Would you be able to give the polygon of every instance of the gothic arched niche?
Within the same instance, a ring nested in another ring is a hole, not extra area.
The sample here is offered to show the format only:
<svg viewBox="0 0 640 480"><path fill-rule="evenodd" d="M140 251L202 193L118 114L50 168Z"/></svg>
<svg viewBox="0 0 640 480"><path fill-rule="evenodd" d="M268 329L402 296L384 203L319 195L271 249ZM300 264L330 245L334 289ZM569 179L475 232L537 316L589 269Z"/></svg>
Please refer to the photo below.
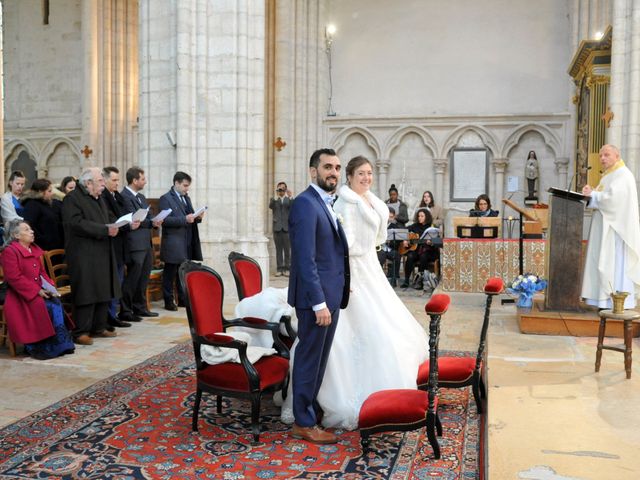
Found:
<svg viewBox="0 0 640 480"><path fill-rule="evenodd" d="M47 171L47 176L54 184L58 184L67 175L78 176L81 170L80 161L79 157L66 142L60 142L53 150L50 156L46 159Z"/></svg>
<svg viewBox="0 0 640 480"><path fill-rule="evenodd" d="M396 147L390 154L390 165L388 177L388 185L395 184L399 191L399 195L411 211L419 201L424 190L435 191L433 160L433 152L426 146L422 137L416 133L410 132L403 136Z"/></svg>
<svg viewBox="0 0 640 480"><path fill-rule="evenodd" d="M343 168L342 183L346 183L346 173L344 169L351 158L360 155L365 156L374 166L378 159L375 152L366 139L362 134L355 132L346 137L344 144L337 152Z"/></svg>
<svg viewBox="0 0 640 480"><path fill-rule="evenodd" d="M22 149L8 167L4 177L8 179L12 171L18 170L24 172L26 179L25 186L25 190L29 188L34 180L37 178L36 162L29 154L26 150Z"/></svg>
<svg viewBox="0 0 640 480"><path fill-rule="evenodd" d="M509 194L507 187L508 177L518 177L518 190L511 199L517 204L523 205L525 195L526 197L527 183L525 177L525 164L529 151L534 151L538 160L539 174L536 187L539 200L545 203L547 195L546 191L549 187L566 188L566 186L557 185L552 182L556 178L555 167L555 154L552 148L547 145L545 139L542 134L534 130L530 130L521 135L516 144L507 153L509 160L509 164L507 172L505 172L505 180L504 190L505 194Z"/></svg>

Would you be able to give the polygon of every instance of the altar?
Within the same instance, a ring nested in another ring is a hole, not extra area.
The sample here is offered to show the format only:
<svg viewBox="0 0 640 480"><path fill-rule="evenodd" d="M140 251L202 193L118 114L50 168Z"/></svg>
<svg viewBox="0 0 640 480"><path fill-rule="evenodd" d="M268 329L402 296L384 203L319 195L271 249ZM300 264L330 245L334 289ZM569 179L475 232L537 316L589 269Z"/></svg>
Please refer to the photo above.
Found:
<svg viewBox="0 0 640 480"><path fill-rule="evenodd" d="M507 287L519 275L519 239L471 239L445 238L440 258L441 288L445 291L476 292L482 292L487 279L494 276L501 277ZM545 253L546 239L523 239L523 273L530 273L543 277L545 273Z"/></svg>

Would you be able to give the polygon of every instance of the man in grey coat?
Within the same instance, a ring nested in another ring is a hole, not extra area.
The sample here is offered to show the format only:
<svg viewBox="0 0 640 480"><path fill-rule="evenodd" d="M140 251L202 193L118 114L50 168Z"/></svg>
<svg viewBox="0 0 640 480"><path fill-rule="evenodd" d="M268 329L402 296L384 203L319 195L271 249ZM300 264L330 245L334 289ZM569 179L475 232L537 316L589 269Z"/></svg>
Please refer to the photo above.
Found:
<svg viewBox="0 0 640 480"><path fill-rule="evenodd" d="M203 211L199 216L195 216L193 206L188 194L192 179L186 172L177 171L173 178L173 185L169 191L160 197L159 202L160 210L172 209L170 215L163 220L160 256L164 264L162 285L165 309L171 311L176 311L179 306L184 306L184 294L177 279L178 267L184 260L203 260L198 230L198 223L202 222ZM177 282L178 305L174 301L174 286Z"/></svg>
<svg viewBox="0 0 640 480"><path fill-rule="evenodd" d="M273 215L273 229L274 241L276 249L276 259L277 269L276 276L288 276L290 263L290 244L288 230L288 223L289 211L293 200L292 193L287 187L286 182L278 182L276 189L276 196L270 199L269 207L272 211Z"/></svg>
<svg viewBox="0 0 640 480"><path fill-rule="evenodd" d="M73 333L75 343L90 346L93 342L92 337L114 337L117 333L106 331L109 299L120 297L120 286L117 275L115 254L112 245L112 238L118 234L118 227L108 227L109 217L107 207L100 195L106 184L99 168L87 168L81 175L76 189L65 196L62 208L62 214L65 233L65 251L70 279L74 311L73 318L76 328Z"/></svg>

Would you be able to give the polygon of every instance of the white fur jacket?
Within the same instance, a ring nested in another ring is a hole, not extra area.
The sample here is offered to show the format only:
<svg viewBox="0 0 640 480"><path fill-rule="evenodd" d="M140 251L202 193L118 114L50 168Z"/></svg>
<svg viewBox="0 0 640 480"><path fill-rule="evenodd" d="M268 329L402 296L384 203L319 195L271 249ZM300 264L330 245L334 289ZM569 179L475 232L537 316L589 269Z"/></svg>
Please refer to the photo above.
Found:
<svg viewBox="0 0 640 480"><path fill-rule="evenodd" d="M385 242L387 238L387 224L389 212L387 205L370 191L365 194L373 208L359 195L346 185L339 188L338 197L334 209L346 234L350 256L356 256L368 254L377 246Z"/></svg>

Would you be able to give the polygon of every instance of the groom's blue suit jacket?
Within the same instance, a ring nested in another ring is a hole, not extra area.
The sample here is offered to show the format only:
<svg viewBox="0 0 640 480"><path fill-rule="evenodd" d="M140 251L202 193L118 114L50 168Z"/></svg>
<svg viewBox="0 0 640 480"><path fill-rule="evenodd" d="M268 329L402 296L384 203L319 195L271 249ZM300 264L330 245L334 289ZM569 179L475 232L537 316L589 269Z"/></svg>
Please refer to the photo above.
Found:
<svg viewBox="0 0 640 480"><path fill-rule="evenodd" d="M332 217L319 194L314 188L310 187L295 198L289 216L289 232L291 248L291 265L288 295L288 303L296 308L308 309L325 301L330 311L346 307L349 296L349 273L348 248L345 234L339 222L337 229L334 225Z"/></svg>

